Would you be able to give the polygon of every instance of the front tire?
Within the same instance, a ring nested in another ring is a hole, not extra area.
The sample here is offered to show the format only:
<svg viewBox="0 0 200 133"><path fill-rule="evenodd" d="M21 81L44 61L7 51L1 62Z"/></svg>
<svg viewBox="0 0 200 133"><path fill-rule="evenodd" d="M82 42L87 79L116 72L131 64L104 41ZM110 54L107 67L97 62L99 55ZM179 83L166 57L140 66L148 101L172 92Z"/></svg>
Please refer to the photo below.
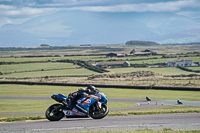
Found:
<svg viewBox="0 0 200 133"><path fill-rule="evenodd" d="M64 116L64 113L60 110L57 109L61 106L63 105L60 104L54 104L52 105L47 109L45 113L46 117L49 121L57 121L61 120Z"/></svg>
<svg viewBox="0 0 200 133"><path fill-rule="evenodd" d="M93 119L102 119L103 118L108 114L109 110L108 106L104 103L103 103L101 107L101 109L98 109L95 107L99 105L94 104L90 107L89 114Z"/></svg>

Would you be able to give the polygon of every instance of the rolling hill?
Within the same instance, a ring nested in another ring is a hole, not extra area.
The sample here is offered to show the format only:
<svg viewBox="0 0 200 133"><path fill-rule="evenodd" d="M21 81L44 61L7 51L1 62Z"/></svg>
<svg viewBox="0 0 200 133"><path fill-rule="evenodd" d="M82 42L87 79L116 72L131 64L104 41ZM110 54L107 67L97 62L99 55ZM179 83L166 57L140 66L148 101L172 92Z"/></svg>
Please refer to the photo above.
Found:
<svg viewBox="0 0 200 133"><path fill-rule="evenodd" d="M24 23L17 25L8 24L1 27L0 30L0 46L7 46L11 47L20 46L38 46L41 44L48 44L52 46L81 45L79 44L113 44L124 43L127 41L131 40L154 41L160 43L175 43L200 42L200 23L198 19L194 19L186 17L171 13L158 13L154 12L150 13L133 13L129 12L119 13L107 13L94 12L72 11L59 11L59 12L49 15L34 18Z"/></svg>

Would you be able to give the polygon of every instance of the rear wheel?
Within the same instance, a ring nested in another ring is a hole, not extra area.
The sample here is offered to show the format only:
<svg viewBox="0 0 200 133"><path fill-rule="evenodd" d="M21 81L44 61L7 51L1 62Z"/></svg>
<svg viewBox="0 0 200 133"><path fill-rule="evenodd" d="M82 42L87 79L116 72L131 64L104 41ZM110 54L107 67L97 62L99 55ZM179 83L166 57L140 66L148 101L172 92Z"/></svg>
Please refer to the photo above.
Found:
<svg viewBox="0 0 200 133"><path fill-rule="evenodd" d="M47 109L45 113L46 117L49 121L57 121L61 120L64 116L64 112L63 114L62 110L57 109L59 108L64 105L58 104L54 104L52 105Z"/></svg>
<svg viewBox="0 0 200 133"><path fill-rule="evenodd" d="M96 102L95 104L91 105L89 112L89 115L94 119L102 119L103 118L108 114L109 110L107 105L103 103L100 109L97 104Z"/></svg>

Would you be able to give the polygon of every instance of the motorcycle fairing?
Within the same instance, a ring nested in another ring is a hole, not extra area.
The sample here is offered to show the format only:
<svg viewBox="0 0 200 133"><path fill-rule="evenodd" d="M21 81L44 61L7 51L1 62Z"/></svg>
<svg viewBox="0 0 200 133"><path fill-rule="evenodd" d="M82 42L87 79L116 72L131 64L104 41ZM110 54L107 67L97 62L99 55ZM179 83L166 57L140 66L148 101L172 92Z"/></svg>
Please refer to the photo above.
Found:
<svg viewBox="0 0 200 133"><path fill-rule="evenodd" d="M89 95L84 97L83 97L78 100L77 103L78 105L82 107L88 111L90 106L94 103L98 101L99 100L101 99L97 96L93 95Z"/></svg>
<svg viewBox="0 0 200 133"><path fill-rule="evenodd" d="M67 99L68 97L62 94L54 94L50 97L53 99L57 101L57 102L61 102Z"/></svg>
<svg viewBox="0 0 200 133"><path fill-rule="evenodd" d="M102 103L106 103L106 105L108 100L105 94L103 92L99 91L98 90L98 94L95 94L100 97L100 100L98 100Z"/></svg>
<svg viewBox="0 0 200 133"><path fill-rule="evenodd" d="M71 110L68 110L64 109L63 112L64 113L66 117L75 116L87 116L85 113L81 112L76 108L75 107Z"/></svg>

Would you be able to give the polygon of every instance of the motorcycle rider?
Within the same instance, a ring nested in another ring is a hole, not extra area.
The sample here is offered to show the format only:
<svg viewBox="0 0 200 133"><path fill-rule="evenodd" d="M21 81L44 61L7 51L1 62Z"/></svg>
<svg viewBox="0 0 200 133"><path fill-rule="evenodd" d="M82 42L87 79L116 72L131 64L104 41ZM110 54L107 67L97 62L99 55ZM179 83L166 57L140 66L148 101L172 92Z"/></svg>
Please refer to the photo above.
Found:
<svg viewBox="0 0 200 133"><path fill-rule="evenodd" d="M95 94L97 92L95 87L91 85L90 85L86 88L79 88L78 91L74 92L69 94L65 104L70 110L76 105L76 101L81 98L88 95Z"/></svg>

